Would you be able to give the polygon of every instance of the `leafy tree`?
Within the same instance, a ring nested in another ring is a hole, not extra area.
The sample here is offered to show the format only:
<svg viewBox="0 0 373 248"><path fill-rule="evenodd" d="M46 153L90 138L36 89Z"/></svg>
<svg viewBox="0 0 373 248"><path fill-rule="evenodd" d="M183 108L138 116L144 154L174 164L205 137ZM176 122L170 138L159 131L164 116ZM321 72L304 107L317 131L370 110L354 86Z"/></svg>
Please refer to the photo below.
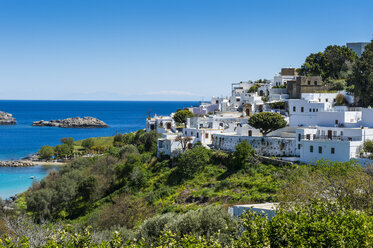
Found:
<svg viewBox="0 0 373 248"><path fill-rule="evenodd" d="M157 144L158 138L161 136L155 131L151 131L143 134L139 137L139 140L144 146L145 151L150 152L151 152L154 154L156 154L157 148Z"/></svg>
<svg viewBox="0 0 373 248"><path fill-rule="evenodd" d="M237 146L236 144L235 151L233 152L233 156L230 162L230 169L235 170L243 169L256 164L255 153L256 155L254 148L249 144L245 141L240 142Z"/></svg>
<svg viewBox="0 0 373 248"><path fill-rule="evenodd" d="M261 85L254 85L250 87L248 91L249 93L253 93L257 92L257 91L260 86Z"/></svg>
<svg viewBox="0 0 373 248"><path fill-rule="evenodd" d="M62 144L66 144L72 146L73 146L74 140L74 138L70 137L63 137L65 138L61 138L60 141Z"/></svg>
<svg viewBox="0 0 373 248"><path fill-rule="evenodd" d="M71 156L73 152L73 147L67 144L63 144L61 145L57 145L55 148L55 153L56 157L61 158L66 158Z"/></svg>
<svg viewBox="0 0 373 248"><path fill-rule="evenodd" d="M94 191L95 193L97 179L93 176L88 176L88 177L81 181L78 185L78 193L82 196L84 200L88 201L92 199L93 197Z"/></svg>
<svg viewBox="0 0 373 248"><path fill-rule="evenodd" d="M249 125L260 130L263 134L264 135L266 135L271 132L278 129L285 127L287 123L284 118L280 114L276 113L266 112L263 112L255 114L249 119Z"/></svg>
<svg viewBox="0 0 373 248"><path fill-rule="evenodd" d="M341 76L341 72L349 68L345 64L349 62L351 63L355 62L358 57L356 53L349 48L345 46L329 45L331 46L326 47L324 51L324 56L326 60L326 65L325 78L337 79L342 78Z"/></svg>
<svg viewBox="0 0 373 248"><path fill-rule="evenodd" d="M326 69L326 64L324 55L321 51L317 53L312 53L306 58L305 63L301 66L300 75L309 76L324 76L324 72Z"/></svg>
<svg viewBox="0 0 373 248"><path fill-rule="evenodd" d="M40 158L43 159L50 160L55 153L55 148L51 146L49 146L45 145L47 146L42 146L38 152Z"/></svg>
<svg viewBox="0 0 373 248"><path fill-rule="evenodd" d="M82 145L83 147L87 149L91 149L95 144L94 139L90 138L83 140Z"/></svg>
<svg viewBox="0 0 373 248"><path fill-rule="evenodd" d="M307 76L322 76L323 80L327 80L336 79L346 78L349 72L348 72L351 68L351 64L355 62L357 58L357 54L350 49L344 46L331 45L326 47L324 51L316 53L312 53L306 58L305 62L301 67L300 74Z"/></svg>
<svg viewBox="0 0 373 248"><path fill-rule="evenodd" d="M365 152L373 153L373 140L366 140L363 145L363 148Z"/></svg>
<svg viewBox="0 0 373 248"><path fill-rule="evenodd" d="M208 164L210 160L211 151L203 147L198 146L183 153L178 159L178 166L177 171L182 180L191 178L198 172L202 170L202 168Z"/></svg>
<svg viewBox="0 0 373 248"><path fill-rule="evenodd" d="M185 124L188 117L189 118L194 116L194 115L191 111L187 110L180 110L176 112L173 117L176 123L183 124Z"/></svg>
<svg viewBox="0 0 373 248"><path fill-rule="evenodd" d="M373 106L373 39L372 42L365 47L365 50L362 55L357 61L353 69L353 72L349 80L349 84L354 84L355 102L363 107Z"/></svg>

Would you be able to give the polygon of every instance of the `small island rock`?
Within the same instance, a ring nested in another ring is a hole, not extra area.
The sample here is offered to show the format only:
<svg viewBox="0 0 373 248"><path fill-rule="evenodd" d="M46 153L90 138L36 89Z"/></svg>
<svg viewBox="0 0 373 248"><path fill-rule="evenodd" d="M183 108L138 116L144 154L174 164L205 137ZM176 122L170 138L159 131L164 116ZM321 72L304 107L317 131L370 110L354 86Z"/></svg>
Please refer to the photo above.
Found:
<svg viewBox="0 0 373 248"><path fill-rule="evenodd" d="M0 125L13 125L17 123L16 119L12 116L12 114L7 113L0 111Z"/></svg>
<svg viewBox="0 0 373 248"><path fill-rule="evenodd" d="M43 121L45 120L37 121L33 122L33 126L49 126L53 127L72 128L104 128L109 126L104 122L96 118L90 117L83 117L85 118L76 117L74 118L69 118L61 120L57 120Z"/></svg>

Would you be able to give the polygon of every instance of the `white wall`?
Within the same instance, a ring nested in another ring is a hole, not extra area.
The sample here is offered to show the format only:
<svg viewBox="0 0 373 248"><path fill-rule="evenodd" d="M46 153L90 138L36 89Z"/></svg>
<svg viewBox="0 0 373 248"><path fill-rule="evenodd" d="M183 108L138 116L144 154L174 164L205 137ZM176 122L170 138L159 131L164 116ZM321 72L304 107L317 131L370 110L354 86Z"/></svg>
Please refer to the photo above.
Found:
<svg viewBox="0 0 373 248"><path fill-rule="evenodd" d="M291 126L316 126L318 122L317 117L318 113L321 112L325 111L331 108L331 104L329 103L310 102L306 100L296 99L289 99L288 104L289 102L289 113L290 117L289 124Z"/></svg>
<svg viewBox="0 0 373 248"><path fill-rule="evenodd" d="M363 108L362 111L362 126L367 127L373 127L373 109Z"/></svg>
<svg viewBox="0 0 373 248"><path fill-rule="evenodd" d="M312 163L318 160L324 159L333 161L346 162L353 158L357 156L358 149L362 142L356 141L349 142L349 141L325 140L302 140L301 142L300 161L307 163ZM313 152L311 152L311 146L313 146ZM319 151L319 147L321 147L321 154ZM332 147L334 150L334 155L332 152Z"/></svg>

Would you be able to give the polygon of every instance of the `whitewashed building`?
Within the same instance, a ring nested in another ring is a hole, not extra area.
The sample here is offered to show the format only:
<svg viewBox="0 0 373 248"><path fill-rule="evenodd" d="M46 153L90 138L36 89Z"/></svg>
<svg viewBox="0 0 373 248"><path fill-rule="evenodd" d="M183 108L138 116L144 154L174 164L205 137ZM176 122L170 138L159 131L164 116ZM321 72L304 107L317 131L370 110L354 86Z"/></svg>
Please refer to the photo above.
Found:
<svg viewBox="0 0 373 248"><path fill-rule="evenodd" d="M153 131L153 130L159 132L157 133L175 132L176 130L176 125L173 119L173 116L159 116L155 115L155 116L151 118L149 117L146 119L146 123L145 128L146 132Z"/></svg>

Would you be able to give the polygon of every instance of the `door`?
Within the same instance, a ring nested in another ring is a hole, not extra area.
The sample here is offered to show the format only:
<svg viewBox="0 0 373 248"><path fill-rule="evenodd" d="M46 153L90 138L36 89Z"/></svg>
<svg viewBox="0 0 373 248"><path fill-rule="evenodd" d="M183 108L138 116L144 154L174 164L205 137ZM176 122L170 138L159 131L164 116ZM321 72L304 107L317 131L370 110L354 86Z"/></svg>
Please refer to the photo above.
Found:
<svg viewBox="0 0 373 248"><path fill-rule="evenodd" d="M331 141L332 137L332 130L328 130L328 139L330 139Z"/></svg>

